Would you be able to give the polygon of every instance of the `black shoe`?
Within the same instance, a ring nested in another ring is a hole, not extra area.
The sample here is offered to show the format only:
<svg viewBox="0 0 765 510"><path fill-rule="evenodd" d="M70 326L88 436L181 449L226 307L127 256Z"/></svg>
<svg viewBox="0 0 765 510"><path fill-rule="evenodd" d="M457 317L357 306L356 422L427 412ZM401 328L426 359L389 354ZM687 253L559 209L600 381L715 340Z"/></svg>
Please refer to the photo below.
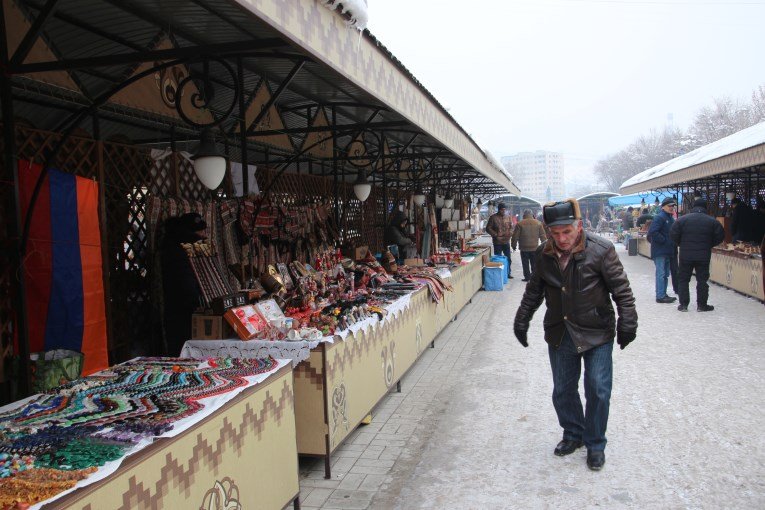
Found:
<svg viewBox="0 0 765 510"><path fill-rule="evenodd" d="M514 277L510 275L508 275L508 279L514 279Z"/></svg>
<svg viewBox="0 0 765 510"><path fill-rule="evenodd" d="M688 312L688 306L686 305L680 304L677 309L681 312Z"/></svg>
<svg viewBox="0 0 765 510"><path fill-rule="evenodd" d="M656 301L658 303L672 303L676 301L678 299L675 297L665 296L662 298L657 298Z"/></svg>
<svg viewBox="0 0 765 510"><path fill-rule="evenodd" d="M700 304L697 306L697 310L700 312L705 312L712 311L714 310L714 306L705 304Z"/></svg>
<svg viewBox="0 0 765 510"><path fill-rule="evenodd" d="M587 450L587 464L588 468L594 471L598 471L601 470L605 463L605 456L604 451L600 451Z"/></svg>
<svg viewBox="0 0 765 510"><path fill-rule="evenodd" d="M572 453L585 444L581 441L571 440L564 439L559 442L554 451L555 456L564 456L568 455Z"/></svg>
<svg viewBox="0 0 765 510"><path fill-rule="evenodd" d="M524 282L528 282L529 280L528 278L524 278L520 281Z"/></svg>

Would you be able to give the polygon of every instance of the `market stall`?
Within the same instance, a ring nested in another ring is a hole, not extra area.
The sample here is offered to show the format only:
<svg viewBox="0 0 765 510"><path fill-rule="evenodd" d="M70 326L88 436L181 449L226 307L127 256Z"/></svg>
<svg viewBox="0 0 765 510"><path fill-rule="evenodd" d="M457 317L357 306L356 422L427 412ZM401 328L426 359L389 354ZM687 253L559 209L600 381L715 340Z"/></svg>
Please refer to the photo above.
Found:
<svg viewBox="0 0 765 510"><path fill-rule="evenodd" d="M375 354L389 382L398 380L420 351L481 284L475 264L440 277L436 269L395 270L386 235L392 215L403 214L406 221L397 226L417 249L409 268L446 256L437 234L452 231L449 250L464 248L474 198L519 192L501 166L479 147L416 79L368 32L358 32L360 17L335 3L197 0L178 10L153 2L96 2L7 0L0 3L0 18L8 45L0 47L2 126L0 176L13 186L0 187L0 245L10 249L0 251L0 327L2 354L18 367L0 373L2 403L32 395L32 363L63 347L86 359L76 370L47 378L52 393L60 383L77 384L80 371L91 378L100 369L138 356L177 355L175 340L187 338L192 313L202 327L237 327L223 317L238 308L255 329L249 333L274 346L306 343L307 360L302 363L326 378L320 400L305 399L328 428L330 408L326 393L338 373L348 378L350 426L383 395L376 386L361 399L353 370L346 374L333 360L354 359L353 346L387 347L388 360ZM145 457L131 455L104 479L65 497L74 505L109 507L105 499L131 490L143 498L154 480L147 473L169 455L199 455L192 441L223 423L234 423L236 412L270 405L255 387L245 400L210 407L214 414L173 438L155 434ZM290 421L284 418L271 444L249 445L259 465L232 462L232 468L260 475L264 459L289 458L274 470L283 475L281 485L264 474L260 503L245 495L237 475L207 480L184 492L185 501L166 500L165 506L199 506L197 489L232 498L234 481L247 507L279 508L296 495L290 474L295 448L286 445ZM72 283L74 299L67 298L78 317L56 303L63 282ZM63 183L75 191L61 209L54 185ZM322 453L328 455L345 436L337 431ZM455 207L436 207L437 196L452 198ZM267 352L246 357L253 362L269 359ZM0 476L11 484L20 477ZM142 507L130 499L124 507ZM366 246L368 257L355 256ZM406 331L406 341L392 337Z"/></svg>
<svg viewBox="0 0 765 510"><path fill-rule="evenodd" d="M282 508L298 498L298 470L296 454L292 367L288 360L260 359L210 359L203 361L173 358L139 358L85 378L79 379L49 392L0 409L0 446L4 475L0 480L0 508L17 508L16 503L44 503L46 508L108 509L129 508L222 508Z"/></svg>
<svg viewBox="0 0 765 510"><path fill-rule="evenodd" d="M763 300L762 280L762 256L759 248L765 229L765 128L765 124L761 123L646 170L626 181L621 188L622 193L646 193L670 192L681 205L679 214L687 214L696 198L706 200L708 213L719 220L726 232L726 240L713 250L710 266L710 280L721 285L758 299ZM649 257L650 247L646 240L639 240L639 252ZM734 237L740 238L739 242L732 242Z"/></svg>
<svg viewBox="0 0 765 510"><path fill-rule="evenodd" d="M439 271L451 288L436 300L430 289L424 287L387 305L388 313L380 320L372 318L321 340L284 342L269 340L193 340L186 342L181 355L203 359L210 356L250 357L268 354L292 358L295 365L295 406L298 450L299 454L325 456L326 476L330 477L330 458L332 453L370 412L383 396L394 387L441 331L472 298L482 285L483 250L462 258L461 265Z"/></svg>
<svg viewBox="0 0 765 510"><path fill-rule="evenodd" d="M714 282L765 302L765 294L763 290L763 261L758 247L750 247L735 249L731 244L729 248L713 248L710 266L710 280Z"/></svg>

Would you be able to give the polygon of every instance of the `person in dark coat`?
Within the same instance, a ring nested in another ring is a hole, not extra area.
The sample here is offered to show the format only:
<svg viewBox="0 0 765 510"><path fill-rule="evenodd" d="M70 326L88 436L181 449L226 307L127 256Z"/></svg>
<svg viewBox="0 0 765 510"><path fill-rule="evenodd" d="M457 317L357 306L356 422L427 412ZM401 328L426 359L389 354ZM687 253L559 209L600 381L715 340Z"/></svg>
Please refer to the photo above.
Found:
<svg viewBox="0 0 765 510"><path fill-rule="evenodd" d="M185 243L193 243L205 238L203 232L208 226L198 213L188 213L178 217L171 217L166 220L164 237L161 256L164 310L164 322L167 356L179 356L184 343L191 338L191 314L200 306L201 291L185 249L180 244Z"/></svg>
<svg viewBox="0 0 765 510"><path fill-rule="evenodd" d="M509 280L513 278L511 274L511 250L510 243L513 232L513 225L505 204L499 202L497 213L490 216L485 229L488 234L491 235L495 255L504 255L507 259L508 263L507 268Z"/></svg>
<svg viewBox="0 0 765 510"><path fill-rule="evenodd" d="M628 279L612 243L594 234L583 231L578 203L574 198L544 206L544 219L550 230L550 237L536 251L537 265L528 282L514 321L514 334L524 347L528 346L527 335L531 319L544 300L547 308L543 323L554 384L552 400L564 435L553 452L561 457L572 453L583 445L587 447L587 466L593 470L600 470L605 462L606 433L612 384L612 355L614 336L622 350L635 339L638 323L635 301ZM578 388L582 362L584 362L584 379L586 407L583 411ZM618 311L618 321L615 316L612 298Z"/></svg>
<svg viewBox="0 0 765 510"><path fill-rule="evenodd" d="M650 212L649 207L644 207L641 212L641 215L637 218L636 225L638 227L642 227L646 223L653 220L653 216Z"/></svg>
<svg viewBox="0 0 765 510"><path fill-rule="evenodd" d="M655 265L655 297L657 303L674 303L678 298L667 296L668 280L671 274L672 266L671 260L675 255L675 247L669 233L674 221L673 213L676 205L674 198L668 197L661 202L661 210L653 219L648 232L647 239L651 245L651 257Z"/></svg>
<svg viewBox="0 0 765 510"><path fill-rule="evenodd" d="M708 282L710 272L711 248L723 242L725 235L723 226L714 218L707 214L707 202L701 198L697 198L694 202L692 210L687 214L679 218L671 228L670 235L679 248L679 272L678 276L679 284L679 311L687 312L690 299L689 286L691 274L695 270L697 283L696 287L697 297L697 310L701 312L711 311L715 308L708 304L709 287Z"/></svg>
<svg viewBox="0 0 765 510"><path fill-rule="evenodd" d="M633 207L629 206L626 211L623 212L622 219L622 228L623 232L629 231L634 225Z"/></svg>
<svg viewBox="0 0 765 510"><path fill-rule="evenodd" d="M396 209L392 214L388 225L385 229L384 236L384 241L386 246L394 245L398 246L398 256L401 260L412 257L414 249L415 251L414 243L405 233L405 226L407 222L407 217L405 213Z"/></svg>
<svg viewBox="0 0 765 510"><path fill-rule="evenodd" d="M753 210L743 201L737 197L730 202L733 209L731 224L731 233L733 242L751 242L755 241L755 215Z"/></svg>

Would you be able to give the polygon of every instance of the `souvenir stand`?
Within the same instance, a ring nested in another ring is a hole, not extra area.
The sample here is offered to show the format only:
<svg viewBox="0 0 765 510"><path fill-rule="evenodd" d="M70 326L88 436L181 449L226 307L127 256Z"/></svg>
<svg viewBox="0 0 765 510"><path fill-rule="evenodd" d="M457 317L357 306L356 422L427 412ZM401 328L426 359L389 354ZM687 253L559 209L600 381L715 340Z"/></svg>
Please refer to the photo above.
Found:
<svg viewBox="0 0 765 510"><path fill-rule="evenodd" d="M700 197L706 200L708 213L716 217L726 229L726 240L712 250L710 269L710 281L765 302L765 294L763 290L763 263L760 248L761 238L737 243L731 242L731 200L737 197L743 200L743 204L751 209L751 222L756 236L761 236L765 217L765 210L757 209L765 200L765 124L760 123L638 174L625 182L620 189L624 193L639 193L675 190L676 198L682 197L681 214L689 212L695 198ZM638 247L641 254L650 258L650 246L646 239L640 238Z"/></svg>
<svg viewBox="0 0 765 510"><path fill-rule="evenodd" d="M334 263L363 246L384 254L383 231L395 207L408 211L419 250L436 253L437 227L430 211L435 195L452 194L456 200L519 192L510 179L391 54L363 27L363 20L332 2L263 0L198 0L174 9L162 3L1 0L0 13L2 28L0 95L2 122L0 185L0 353L0 397L14 409L37 391L41 372L29 369L33 356L39 369L49 353L66 348L85 361L46 380L54 381L37 400L69 402L88 395L75 390L126 375L120 363L145 355L141 370L188 382L215 368L200 360L182 361L150 356L179 354L166 348L168 288L161 258L169 220L194 211L203 219L207 243L183 246L206 308L226 312L242 298L280 297L276 276L293 262L304 284L314 279L317 260ZM97 461L76 490L49 505L88 508L214 507L212 499L228 508L298 506L295 450L328 455L371 407L480 286L480 256L445 277L453 291L420 289L402 302L386 300L387 312L363 305L346 340L315 344L294 381L290 364L259 355L250 363L280 363L265 379L247 382L231 399L198 405L199 396L173 405L207 409L174 430L131 430L137 415L110 428L140 443L140 450L125 450L126 437L118 436L122 462L107 474ZM10 440L33 440L4 423L9 433L0 441L9 469L0 473L0 481L17 488L40 474L36 465L21 477ZM77 477L60 458L47 480L70 488ZM58 291L65 282L76 291L66 302L78 309L78 320L60 312ZM367 395L362 372L375 361L379 367ZM305 424L324 429L320 452ZM113 394L119 403L141 397L124 391ZM215 367L243 362L220 356ZM46 451L53 458L62 435ZM413 207L429 195L428 209ZM54 186L66 186L70 194L60 195Z"/></svg>

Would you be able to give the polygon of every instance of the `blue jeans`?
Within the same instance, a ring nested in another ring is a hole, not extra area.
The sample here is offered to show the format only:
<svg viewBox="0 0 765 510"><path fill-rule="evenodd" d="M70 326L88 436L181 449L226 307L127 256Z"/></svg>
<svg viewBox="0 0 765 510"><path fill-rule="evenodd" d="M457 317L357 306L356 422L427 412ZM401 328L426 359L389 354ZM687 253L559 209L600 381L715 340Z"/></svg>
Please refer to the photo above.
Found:
<svg viewBox="0 0 765 510"><path fill-rule="evenodd" d="M667 296L668 277L669 278L671 269L670 258L669 256L658 256L653 259L655 266L655 287L656 299L660 299Z"/></svg>
<svg viewBox="0 0 765 510"><path fill-rule="evenodd" d="M511 274L511 259L510 254L511 252L509 243L504 244L494 244L494 255L503 255L507 258L508 262L507 272L509 277Z"/></svg>
<svg viewBox="0 0 765 510"><path fill-rule="evenodd" d="M554 386L552 398L560 425L563 429L563 439L579 441L583 441L588 450L603 451L606 445L606 432L612 386L612 359L613 341L580 353L576 349L567 330L558 350L548 345L549 356L552 370ZM578 388L581 371L582 357L584 361L584 383L586 403L586 408L583 412L581 400Z"/></svg>

